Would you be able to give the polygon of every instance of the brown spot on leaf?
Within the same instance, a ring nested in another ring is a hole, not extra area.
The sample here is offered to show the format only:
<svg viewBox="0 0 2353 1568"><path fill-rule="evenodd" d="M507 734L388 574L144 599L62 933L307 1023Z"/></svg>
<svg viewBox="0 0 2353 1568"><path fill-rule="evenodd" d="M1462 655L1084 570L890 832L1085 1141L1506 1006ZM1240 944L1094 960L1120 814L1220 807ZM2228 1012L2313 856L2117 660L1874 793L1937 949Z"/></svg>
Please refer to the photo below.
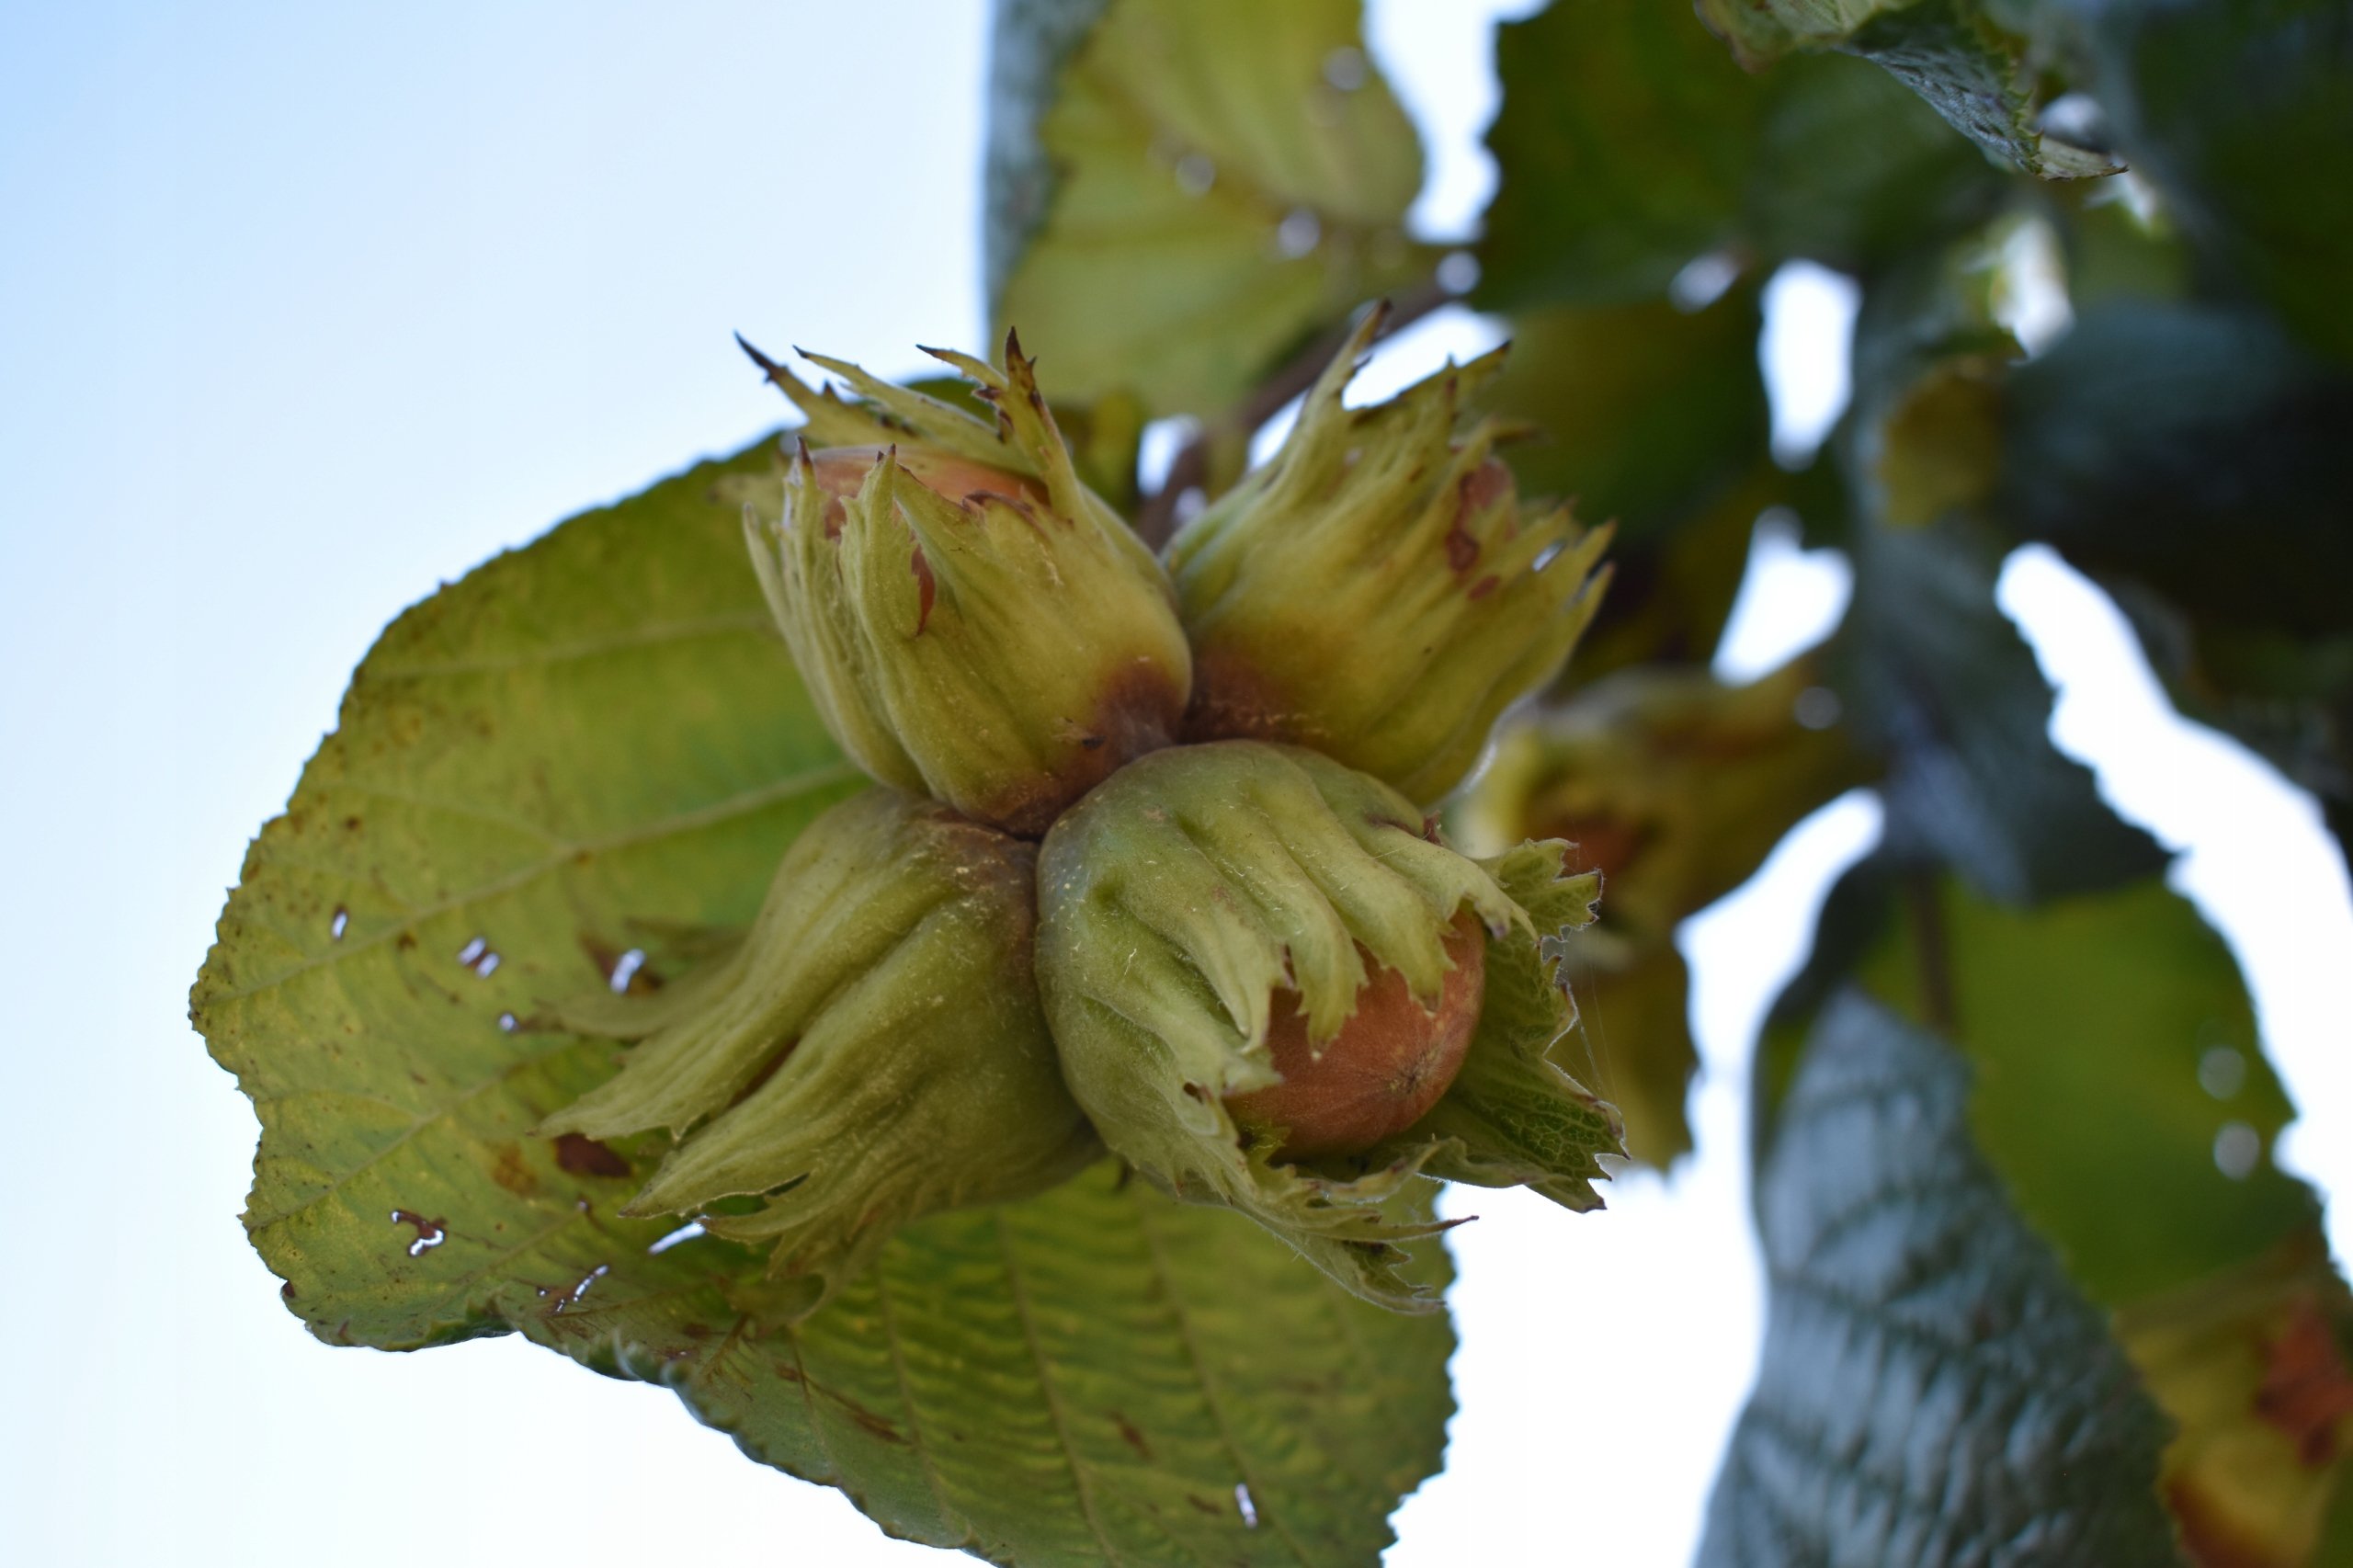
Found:
<svg viewBox="0 0 2353 1568"><path fill-rule="evenodd" d="M2315 1471L2328 1466L2338 1455L2347 1418L2353 1415L2353 1380L2329 1323L2315 1301L2308 1297L2298 1302L2279 1334L2268 1346L2264 1377L2253 1401L2256 1413L2291 1439L2302 1464Z"/></svg>
<svg viewBox="0 0 2353 1568"><path fill-rule="evenodd" d="M494 1160L491 1173L493 1180L503 1188L518 1195L528 1195L536 1189L538 1183L525 1161L519 1145L512 1142L496 1144Z"/></svg>
<svg viewBox="0 0 2353 1568"><path fill-rule="evenodd" d="M1470 588L1466 596L1469 600L1475 602L1484 598L1494 592L1499 585L1500 579L1495 575L1490 574L1483 578Z"/></svg>
<svg viewBox="0 0 2353 1568"><path fill-rule="evenodd" d="M291 1281L286 1281L281 1284L280 1291L281 1299L290 1302L297 1299L297 1289Z"/></svg>
<svg viewBox="0 0 2353 1568"><path fill-rule="evenodd" d="M1153 1462L1154 1457L1151 1447L1143 1433L1121 1413L1114 1411L1109 1413L1119 1430L1122 1439L1146 1462Z"/></svg>
<svg viewBox="0 0 2353 1568"><path fill-rule="evenodd" d="M881 1440L904 1446L908 1440L893 1424L878 1415L838 1394L832 1394L857 1426Z"/></svg>
<svg viewBox="0 0 2353 1568"><path fill-rule="evenodd" d="M603 1142L575 1132L566 1132L553 1140L557 1161L563 1170L577 1175L608 1178L623 1178L632 1175L632 1168L628 1161Z"/></svg>

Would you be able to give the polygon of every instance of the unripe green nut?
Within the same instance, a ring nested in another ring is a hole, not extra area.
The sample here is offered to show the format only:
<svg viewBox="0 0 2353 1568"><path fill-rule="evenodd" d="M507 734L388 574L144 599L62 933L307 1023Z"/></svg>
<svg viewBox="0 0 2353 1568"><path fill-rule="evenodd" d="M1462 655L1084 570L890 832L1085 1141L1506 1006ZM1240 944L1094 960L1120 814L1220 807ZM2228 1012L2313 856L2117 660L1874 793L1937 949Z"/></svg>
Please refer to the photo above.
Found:
<svg viewBox="0 0 2353 1568"><path fill-rule="evenodd" d="M1197 664L1188 733L1193 739L1255 738L1304 744L1381 779L1418 804L1438 801L1473 768L1501 712L1555 675L1598 605L1608 571L1596 569L1609 529L1580 530L1563 508L1523 516L1509 471L1491 454L1506 430L1491 420L1461 431L1463 405L1500 368L1502 351L1446 369L1376 407L1347 409L1341 395L1381 322L1373 312L1310 392L1281 452L1182 528L1166 552Z"/></svg>
<svg viewBox="0 0 2353 1568"><path fill-rule="evenodd" d="M585 1031L642 1038L619 1074L546 1121L542 1131L612 1138L660 1128L682 1136L626 1214L696 1214L711 1233L771 1246L771 1275L814 1278L798 1310L812 1310L865 1266L897 1226L931 1211L1021 1198L1058 1184L1100 1153L1100 1143L1064 1086L1033 982L1035 847L926 802L878 788L812 822L784 857L756 922L733 953L632 1006L608 1003L566 1021ZM747 1198L764 1200L749 1212L713 1211L712 1205Z"/></svg>
<svg viewBox="0 0 2353 1568"><path fill-rule="evenodd" d="M815 358L867 397L862 404L812 392L772 364L770 371L810 415L785 476L780 516L745 517L753 561L798 668L834 735L871 777L1024 837L1040 835L1063 808L1125 763L1175 739L1190 693L1191 659L1164 571L1108 506L1084 487L1017 344L1009 342L1003 371L963 355L940 355L973 379L1000 416L994 426L943 403L878 381L840 362Z"/></svg>
<svg viewBox="0 0 2353 1568"><path fill-rule="evenodd" d="M1612 1115L1543 1058L1574 1016L1539 948L1590 919L1594 879L1563 879L1558 846L1525 846L1484 866L1457 854L1396 790L1309 750L1250 741L1175 747L1130 765L1057 822L1040 850L1039 983L1069 1085L1107 1144L1145 1176L1183 1199L1229 1205L1253 1216L1350 1289L1392 1307L1427 1306L1400 1272L1398 1245L1434 1228L1392 1222L1381 1204L1423 1174L1495 1184L1529 1182L1575 1206L1592 1207L1593 1154L1618 1150ZM1542 1127L1543 1147L1529 1147L1517 1130Z"/></svg>

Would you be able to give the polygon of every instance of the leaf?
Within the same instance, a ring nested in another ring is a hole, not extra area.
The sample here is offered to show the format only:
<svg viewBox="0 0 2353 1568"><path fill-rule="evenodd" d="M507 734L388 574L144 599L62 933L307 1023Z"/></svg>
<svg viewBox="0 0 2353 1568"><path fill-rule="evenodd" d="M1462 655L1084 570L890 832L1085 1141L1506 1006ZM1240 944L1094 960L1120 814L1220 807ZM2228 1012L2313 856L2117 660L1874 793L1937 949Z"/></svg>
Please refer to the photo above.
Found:
<svg viewBox="0 0 2353 1568"><path fill-rule="evenodd" d="M2120 301L2086 313L2049 352L2007 377L2003 412L2001 483L1993 507L2020 536L2049 540L2087 571L2138 579L2192 609L2200 619L2307 634L2353 630L2353 605L2342 585L2353 577L2353 531L2347 528L2346 497L2353 494L2353 450L2342 437L2353 426L2353 379L2318 368L2265 319L2246 311Z"/></svg>
<svg viewBox="0 0 2353 1568"><path fill-rule="evenodd" d="M1981 6L1963 0L1918 0L1913 4L1886 10L1849 34L1845 47L1881 66L1915 93L1958 131L1989 153L2006 158L2027 173L2052 181L2115 175L2124 165L2102 153L2072 145L2041 130L2025 50L1993 25Z"/></svg>
<svg viewBox="0 0 2353 1568"><path fill-rule="evenodd" d="M1852 56L1835 54L1792 56L1756 81L1766 105L1743 205L1751 241L1766 256L1802 256L1857 273L1874 272L1906 250L1985 221L2014 195L2014 182L1888 72Z"/></svg>
<svg viewBox="0 0 2353 1568"><path fill-rule="evenodd" d="M2165 1427L2102 1323L2045 1246L2010 1210L2000 1184L1972 1144L1966 1113L1969 1076L1949 1049L1851 990L1836 995L1815 1025L1758 1179L1758 1210L1769 1283L1768 1328L1757 1387L1738 1423L1711 1505L1701 1565L1884 1563L2155 1564L2176 1560L2154 1486Z"/></svg>
<svg viewBox="0 0 2353 1568"><path fill-rule="evenodd" d="M1969 1125L2021 1215L2053 1248L2079 1290L2115 1319L2126 1350L2179 1432L2165 1455L2165 1494L2201 1562L2302 1563L2353 1433L2353 1379L2335 1344L2353 1330L2353 1303L2330 1268L2313 1193L2263 1157L2293 1111L2262 1052L2252 1006L2231 954L2187 903L2156 880L2018 912L1981 900L1952 878L1904 871L1881 857L1850 872L1826 907L1815 969L1779 1009L1783 1023L1763 1064L1792 1050L1786 1025L1844 972L1882 1006L1947 1034L1975 1069Z"/></svg>
<svg viewBox="0 0 2353 1568"><path fill-rule="evenodd" d="M1888 521L1917 523L1957 510L2006 538L2046 540L2108 585L2136 622L2145 649L2186 711L2234 732L2323 799L2342 840L2353 812L2353 608L2338 585L2353 570L2353 535L2344 528L2344 495L2353 492L2353 453L2338 434L2353 425L2353 379L2304 352L2266 316L2248 308L2119 294L2095 301L2042 357L2016 366L1983 351L1982 279L1930 267L1931 286L1909 277L1868 304L1859 355L1865 382L1852 442Z"/></svg>
<svg viewBox="0 0 2353 1568"><path fill-rule="evenodd" d="M1936 920L1952 1034L1982 1073L1972 1111L1979 1142L2040 1232L2052 1239L2089 1296L2113 1308L2194 1280L2280 1243L2318 1218L2310 1191L2265 1160L2239 1180L2217 1171L2213 1150L2224 1126L2245 1124L2266 1150L2293 1112L2263 1055L2254 1011L2230 951L2183 898L2153 877L2112 892L2063 900L2029 912L2000 906L1948 880L1911 916ZM1931 1011L1917 943L1889 936L1860 963L1856 975L1868 989L1925 1023ZM2226 1099L2200 1085L2201 1072L2236 1074ZM2209 1052L2233 1063L2226 1069L2210 1066Z"/></svg>
<svg viewBox="0 0 2353 1568"><path fill-rule="evenodd" d="M1800 722L1801 704L1819 699L1815 661L1802 658L1756 682L1732 687L1701 671L1649 668L1622 671L1501 733L1492 761L1457 812L1464 835L1481 848L1533 837L1569 840L1569 865L1604 876L1598 926L1568 949L1598 1085L1626 1113L1633 1156L1662 1167L1690 1146L1683 1107L1688 1078L1698 1063L1688 1024L1688 974L1673 943L1679 924L1745 882L1790 828L1813 810L1869 777L1870 767L1839 730Z"/></svg>
<svg viewBox="0 0 2353 1568"><path fill-rule="evenodd" d="M1871 529L1855 541L1856 593L1833 665L1835 687L1861 733L1889 753L1887 836L1900 850L1930 850L1991 898L2018 903L2116 884L2163 867L2165 856L2144 832L2121 822L2098 795L2090 770L2056 751L2048 738L2052 695L2029 649L1994 603L1995 567L1980 544L1958 529Z"/></svg>
<svg viewBox="0 0 2353 1568"><path fill-rule="evenodd" d="M1746 78L1684 8L1642 0L1559 0L1541 14L1498 28L1495 57L1504 102L1487 139L1503 177L1484 220L1479 301L1490 309L1519 309L1549 302L1599 304L1662 297L1673 277L1696 256L1733 243L1760 100Z"/></svg>
<svg viewBox="0 0 2353 1568"><path fill-rule="evenodd" d="M1273 7L1238 0L1116 0L1090 6L1029 2L1000 6L993 53L988 204L992 314L1041 349L1040 374L1051 396L1085 401L1130 391L1155 415L1218 413L1363 299L1427 279L1436 258L1406 237L1402 222L1421 185L1420 148L1410 120L1365 59L1356 0L1303 0Z"/></svg>
<svg viewBox="0 0 2353 1568"><path fill-rule="evenodd" d="M1439 1463L1451 1337L1442 1318L1402 1319L1359 1305L1244 1221L1158 1199L1105 1165L1029 1203L943 1215L905 1230L842 1299L793 1329L760 1332L761 1258L725 1241L617 1217L663 1153L659 1139L533 1138L538 1122L615 1071L617 1048L561 1031L554 1011L620 979L639 991L676 983L755 911L783 846L823 805L862 785L825 736L790 667L743 554L739 502L772 460L758 449L575 519L405 613L371 652L288 810L256 842L192 1001L199 1028L254 1099L265 1128L246 1224L293 1309L325 1340L403 1349L516 1331L609 1374L662 1381L766 1463L839 1487L892 1533L1020 1564L1199 1559L1286 1564L1371 1561L1396 1498Z"/></svg>
<svg viewBox="0 0 2353 1568"><path fill-rule="evenodd" d="M1503 176L1481 242L1483 305L1518 311L1552 303L1597 305L1661 298L1686 265L1712 251L1744 264L1802 256L1853 270L1867 270L1911 244L1983 219L2003 197L2003 177L1910 94L1872 65L1841 57L1801 57L1760 76L1743 73L1687 8L1632 0L1557 0L1545 13L1499 29L1496 57L1505 102L1487 139Z"/></svg>
<svg viewBox="0 0 2353 1568"><path fill-rule="evenodd" d="M2117 1316L2117 1331L2148 1385L2180 1429L2165 1456L2163 1490L2194 1562L2290 1568L2347 1562L2344 1544L2323 1548L2330 1499L2353 1494L2343 1456L2353 1435L2353 1380L2344 1342L2353 1304L2330 1266L2325 1243L2314 1229L2220 1276L2133 1306Z"/></svg>
<svg viewBox="0 0 2353 1568"><path fill-rule="evenodd" d="M1574 500L1581 518L1620 525L1613 553L1650 540L1691 518L1747 478L1766 454L1770 414L1756 352L1761 320L1756 289L1739 287L1696 312L1656 301L1597 309L1547 308L1515 318L1510 352L1484 401L1498 415L1528 421L1532 438L1504 450L1523 491Z"/></svg>
<svg viewBox="0 0 2353 1568"><path fill-rule="evenodd" d="M1974 0L1699 0L1699 12L1751 69L1760 68L1795 49L1839 48L1874 62L1915 93L1953 127L1986 152L2043 179L2073 179L2115 173L2122 166L2100 153L2071 145L2040 130L2028 45L1998 26L1990 7Z"/></svg>
<svg viewBox="0 0 2353 1568"><path fill-rule="evenodd" d="M2347 309L2344 283L2353 269L2353 15L2335 0L2171 0L2167 3L2090 7L2094 88L2119 146L2156 187L2203 253L2271 305L2306 343L2341 360L2353 360L2353 309Z"/></svg>
<svg viewBox="0 0 2353 1568"><path fill-rule="evenodd" d="M2046 540L2109 586L2133 616L2152 661L2187 712L2234 732L2323 799L2342 844L2353 834L2353 603L2342 587L2353 574L2353 531L2346 528L2346 496L2353 494L2353 379L2303 354L2270 320L2246 308L2118 300L2089 310L2045 356L2011 372L2002 390L2003 466L1984 512L2019 537Z"/></svg>

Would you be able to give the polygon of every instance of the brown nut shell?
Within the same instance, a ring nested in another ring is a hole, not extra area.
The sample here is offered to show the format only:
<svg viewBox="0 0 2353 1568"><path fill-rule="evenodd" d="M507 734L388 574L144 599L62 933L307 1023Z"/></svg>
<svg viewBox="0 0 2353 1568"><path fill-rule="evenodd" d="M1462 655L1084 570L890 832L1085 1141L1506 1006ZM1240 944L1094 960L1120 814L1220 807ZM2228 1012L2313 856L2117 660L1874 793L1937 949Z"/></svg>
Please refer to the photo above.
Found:
<svg viewBox="0 0 2353 1568"><path fill-rule="evenodd" d="M1427 1112L1452 1084L1474 1034L1483 1002L1485 933L1475 913L1459 914L1444 941L1453 967L1446 975L1436 1012L1426 1011L1411 995L1403 974L1368 960L1369 981L1358 993L1354 1013L1319 1053L1311 1050L1305 1016L1297 1009L1297 994L1286 991L1276 995L1267 1042L1282 1083L1226 1099L1227 1108L1240 1125L1252 1130L1279 1130L1284 1139L1278 1158L1298 1160L1360 1153L1405 1130Z"/></svg>

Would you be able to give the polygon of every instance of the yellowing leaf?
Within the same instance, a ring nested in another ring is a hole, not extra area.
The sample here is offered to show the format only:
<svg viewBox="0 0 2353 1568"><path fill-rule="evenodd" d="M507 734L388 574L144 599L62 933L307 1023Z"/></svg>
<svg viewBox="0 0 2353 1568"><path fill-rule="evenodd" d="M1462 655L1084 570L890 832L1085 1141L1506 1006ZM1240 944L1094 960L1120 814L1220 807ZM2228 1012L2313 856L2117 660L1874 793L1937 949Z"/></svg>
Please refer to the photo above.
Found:
<svg viewBox="0 0 2353 1568"><path fill-rule="evenodd" d="M1030 1202L938 1215L904 1230L836 1301L793 1327L763 1328L764 1259L721 1239L618 1215L665 1151L658 1134L608 1143L531 1130L616 1070L622 1048L565 1032L552 1016L582 995L676 983L750 918L786 846L824 805L863 785L822 729L773 630L744 551L738 493L770 470L757 449L573 520L406 612L371 651L287 811L255 843L192 1001L199 1028L255 1102L264 1128L246 1225L293 1310L328 1342L408 1348L516 1331L608 1374L662 1381L764 1462L840 1488L891 1533L1017 1564L1190 1560L1291 1565L1372 1562L1396 1499L1438 1466L1449 1409L1444 1316L1402 1318L1357 1302L1245 1220L1160 1199L1106 1164Z"/></svg>
<svg viewBox="0 0 2353 1568"><path fill-rule="evenodd" d="M1410 122L1365 58L1356 0L1301 0L1270 6L1244 0L1112 0L1056 74L1041 66L1037 31L1052 6L1010 6L1000 19L991 139L1006 152L991 161L992 207L1026 210L999 222L992 286L994 317L1040 350L1040 377L1051 396L1084 401L1131 391L1156 415L1220 412L1360 301L1427 278L1433 257L1406 238L1402 221L1422 181L1419 145ZM1033 211L1025 242L1008 231Z"/></svg>

